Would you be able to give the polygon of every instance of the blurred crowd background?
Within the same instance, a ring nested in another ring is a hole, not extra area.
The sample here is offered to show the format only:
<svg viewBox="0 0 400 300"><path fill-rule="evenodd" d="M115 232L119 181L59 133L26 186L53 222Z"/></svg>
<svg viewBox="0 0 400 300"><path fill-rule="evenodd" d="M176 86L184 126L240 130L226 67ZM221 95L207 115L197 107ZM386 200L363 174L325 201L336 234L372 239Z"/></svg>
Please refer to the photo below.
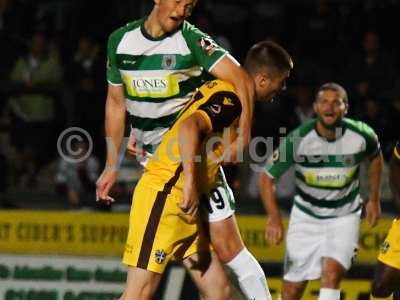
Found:
<svg viewBox="0 0 400 300"><path fill-rule="evenodd" d="M105 51L108 35L119 26L146 15L154 2L150 0L79 1L75 0L0 0L0 206L9 208L68 209L111 209L95 204L95 182L103 167L105 153L104 112L107 84L105 76L106 55ZM295 68L288 83L288 89L272 103L256 104L253 136L273 137L276 147L280 137L314 116L312 106L316 88L323 83L333 81L341 84L348 90L350 102L350 117L366 122L375 129L380 139L386 162L382 186L383 207L386 213L394 213L387 177L387 166L395 141L400 135L400 51L397 36L400 1L394 0L261 0L257 1L239 0L200 0L190 21L206 32L241 61L252 44L263 39L271 39L283 45L294 58ZM266 160L266 149L260 144L256 149L260 159L251 162L247 156L246 163L226 167L227 176L236 195L238 213L263 213L257 186L258 173L249 168L248 162L260 165ZM62 131L71 127L84 128L92 136L93 145L84 141L73 144L75 151L92 150L90 156L79 163L72 163L60 157L57 150L57 140ZM118 182L113 191L118 203L112 209L128 210L132 190L142 170L137 161L124 158ZM286 208L290 208L294 187L291 172L279 182L278 194ZM368 177L361 171L363 194L367 193Z"/></svg>

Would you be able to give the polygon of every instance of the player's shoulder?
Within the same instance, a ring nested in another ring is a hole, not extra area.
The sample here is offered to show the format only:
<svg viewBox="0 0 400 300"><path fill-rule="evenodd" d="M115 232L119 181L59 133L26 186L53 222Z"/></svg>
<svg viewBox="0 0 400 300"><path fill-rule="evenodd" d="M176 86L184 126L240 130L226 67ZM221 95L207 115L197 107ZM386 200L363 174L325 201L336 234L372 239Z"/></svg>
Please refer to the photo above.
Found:
<svg viewBox="0 0 400 300"><path fill-rule="evenodd" d="M144 21L144 19L137 19L139 20L135 20L124 25L119 27L112 32L109 36L109 41L114 42L119 42L126 33L136 29L139 28Z"/></svg>
<svg viewBox="0 0 400 300"><path fill-rule="evenodd" d="M200 88L200 91L204 92L207 94L211 93L224 92L228 92L237 95L237 93L235 89L232 84L226 81L218 79L213 79L215 80L210 80L205 82Z"/></svg>
<svg viewBox="0 0 400 300"><path fill-rule="evenodd" d="M201 39L207 39L212 40L210 36L209 35L198 28L196 26L185 20L182 25L181 30L183 37L187 40L191 42L197 41L200 46Z"/></svg>
<svg viewBox="0 0 400 300"><path fill-rule="evenodd" d="M189 32L201 32L201 30L200 30L194 25L186 20L184 20L182 24L181 30L186 33Z"/></svg>
<svg viewBox="0 0 400 300"><path fill-rule="evenodd" d="M295 137L303 138L305 137L315 129L317 120L313 118L312 118L296 128L290 132L287 136L290 137L297 136Z"/></svg>
<svg viewBox="0 0 400 300"><path fill-rule="evenodd" d="M363 136L371 137L375 137L377 135L376 134L373 128L371 127L366 123L362 121L352 119L348 118L345 118L343 121L346 127L355 132Z"/></svg>
<svg viewBox="0 0 400 300"><path fill-rule="evenodd" d="M216 90L227 91L237 94L235 89L233 85L230 82L218 79L213 79L215 80L210 81L215 83L215 86Z"/></svg>

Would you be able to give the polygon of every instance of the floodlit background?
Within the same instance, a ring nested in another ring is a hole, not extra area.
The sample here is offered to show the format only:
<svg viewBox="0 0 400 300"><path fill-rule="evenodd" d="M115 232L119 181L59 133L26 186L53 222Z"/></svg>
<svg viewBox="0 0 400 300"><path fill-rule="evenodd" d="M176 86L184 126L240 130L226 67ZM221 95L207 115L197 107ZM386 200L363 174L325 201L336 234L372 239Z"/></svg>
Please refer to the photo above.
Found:
<svg viewBox="0 0 400 300"><path fill-rule="evenodd" d="M105 153L104 110L107 83L105 77L105 52L108 35L119 26L146 15L152 7L152 0L116 0L112 1L68 0L0 0L0 299L21 300L33 289L32 299L76 299L82 291L110 292L110 296L89 295L87 299L115 299L123 284L123 268L118 261L123 247L132 190L141 173L140 165L134 160L123 159L119 179L113 191L118 203L111 208L95 204L95 182L103 167ZM226 0L200 0L190 21L212 37L241 62L249 46L260 40L271 39L283 45L294 58L295 66L286 91L271 104L256 104L253 136L273 137L276 148L280 137L312 117L312 105L316 88L323 83L333 81L342 84L350 95L350 117L367 122L378 134L386 161L382 186L383 211L389 219L395 213L388 184L387 166L395 141L399 136L400 104L400 50L398 44L398 18L400 11L400 1L392 0L308 0L270 0L266 1ZM263 263L274 290L279 290L283 247L272 248L263 241L263 211L257 188L257 173L252 171L247 163L256 163L246 156L246 163L225 168L228 178L236 197L238 215L245 242ZM346 299L366 299L375 254L391 221L387 220L373 232L366 227L360 239L360 258L349 274L350 279ZM170 269L160 289L159 299L187 299L196 292L181 268ZM284 211L289 211L294 190L294 183L290 173L280 181L277 191ZM267 158L265 147L256 145L259 165ZM67 161L71 151L83 152L80 163ZM362 193L367 194L367 175L361 171ZM82 137L83 142L73 144L68 153L68 138ZM37 254L72 256L67 258L42 256ZM354 287L364 290L355 294ZM55 270L44 270L45 265ZM45 291L36 296L35 291Z"/></svg>

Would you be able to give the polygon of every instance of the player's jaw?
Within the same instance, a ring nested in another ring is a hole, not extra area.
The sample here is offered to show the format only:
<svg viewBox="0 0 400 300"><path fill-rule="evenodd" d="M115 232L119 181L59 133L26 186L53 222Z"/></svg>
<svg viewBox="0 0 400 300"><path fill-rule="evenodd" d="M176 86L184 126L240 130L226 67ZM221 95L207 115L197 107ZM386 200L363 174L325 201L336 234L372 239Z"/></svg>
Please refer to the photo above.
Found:
<svg viewBox="0 0 400 300"><path fill-rule="evenodd" d="M340 126L342 122L343 118L339 116L335 116L334 114L327 113L329 114L326 114L318 115L318 119L321 123L326 129L334 129Z"/></svg>
<svg viewBox="0 0 400 300"><path fill-rule="evenodd" d="M183 22L186 18L190 16L196 2L195 0L157 0L156 2L158 10L157 18L161 28L163 29L164 33L169 33L174 31L178 29L178 28Z"/></svg>
<svg viewBox="0 0 400 300"><path fill-rule="evenodd" d="M327 110L323 111L317 111L317 115L318 119L323 126L328 129L334 129L340 126L343 120L344 116L345 115L340 112L339 112L332 110Z"/></svg>
<svg viewBox="0 0 400 300"><path fill-rule="evenodd" d="M165 19L163 23L162 21L162 27L165 32L168 33L175 31L182 23L184 20L184 18L177 16L172 15Z"/></svg>
<svg viewBox="0 0 400 300"><path fill-rule="evenodd" d="M263 79L256 78L255 80L256 92L256 96L258 101L272 101L275 96L280 92L286 89L286 81L289 76L289 72L273 76L265 74Z"/></svg>

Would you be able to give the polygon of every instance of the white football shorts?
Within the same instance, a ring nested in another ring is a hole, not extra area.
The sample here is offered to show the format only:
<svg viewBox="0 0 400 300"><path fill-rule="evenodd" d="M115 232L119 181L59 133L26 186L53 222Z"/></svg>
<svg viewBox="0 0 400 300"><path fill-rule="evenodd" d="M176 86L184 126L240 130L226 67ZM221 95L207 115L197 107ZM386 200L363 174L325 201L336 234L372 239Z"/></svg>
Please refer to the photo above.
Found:
<svg viewBox="0 0 400 300"><path fill-rule="evenodd" d="M357 248L359 235L360 217L361 211L340 217L325 219L318 219L305 213L295 206L293 206L289 222L288 230L286 238L286 245L284 269L284 279L292 282L296 282L319 279L321 276L323 258L331 258L337 261L348 271L357 252Z"/></svg>

